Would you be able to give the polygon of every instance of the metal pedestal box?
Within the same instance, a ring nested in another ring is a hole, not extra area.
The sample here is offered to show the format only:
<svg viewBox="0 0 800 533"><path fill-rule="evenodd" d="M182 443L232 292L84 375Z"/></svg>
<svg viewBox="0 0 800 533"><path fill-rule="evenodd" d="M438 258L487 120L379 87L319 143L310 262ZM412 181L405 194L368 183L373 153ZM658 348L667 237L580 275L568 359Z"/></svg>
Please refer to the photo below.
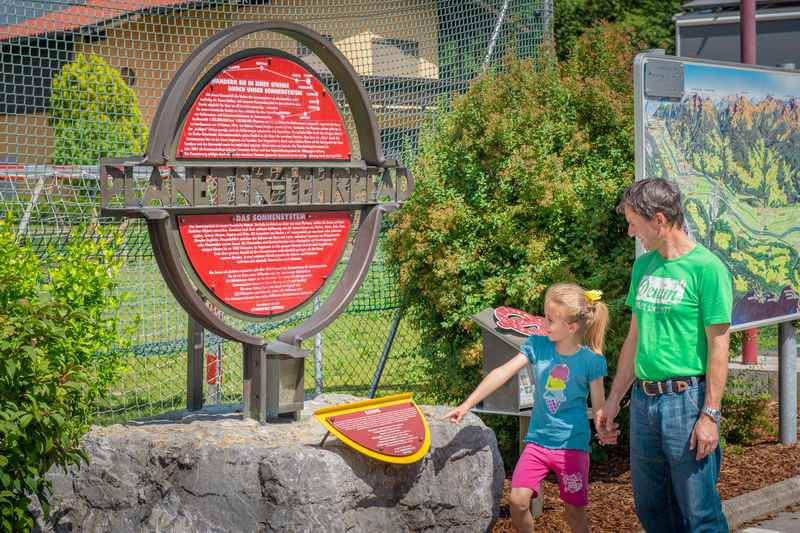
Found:
<svg viewBox="0 0 800 533"><path fill-rule="evenodd" d="M516 355L520 350L527 337L517 333L498 329L495 324L494 308L487 308L471 318L480 325L482 333L483 363L483 370L485 374L505 363ZM494 393L485 399L476 410L482 412L520 416L530 416L530 411L533 405L533 394L535 385L532 370L528 365Z"/></svg>

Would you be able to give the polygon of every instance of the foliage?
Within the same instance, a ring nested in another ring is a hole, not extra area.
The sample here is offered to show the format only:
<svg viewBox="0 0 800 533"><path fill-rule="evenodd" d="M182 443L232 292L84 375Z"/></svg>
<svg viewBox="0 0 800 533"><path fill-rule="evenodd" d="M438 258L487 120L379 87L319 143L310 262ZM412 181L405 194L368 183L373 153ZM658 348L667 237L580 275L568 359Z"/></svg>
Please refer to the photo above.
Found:
<svg viewBox="0 0 800 533"><path fill-rule="evenodd" d="M740 379L731 379L728 385L728 392L723 396L722 407L721 436L726 444L747 446L752 444L757 436L764 431L774 433L775 429L769 417L768 408L770 401L769 395L765 393L754 393L752 384L746 382Z"/></svg>
<svg viewBox="0 0 800 533"><path fill-rule="evenodd" d="M147 130L139 111L135 92L107 62L95 54L86 55L79 53L72 62L64 66L54 78L50 103L51 111L51 123L55 129L55 148L52 161L57 164L97 164L98 158L124 156L135 153L143 153L147 140Z"/></svg>
<svg viewBox="0 0 800 533"><path fill-rule="evenodd" d="M782 294L784 289L800 286L800 255L790 237L800 210L796 207L800 192L800 112L792 98L762 98L739 95L716 99L693 92L680 102L659 103L647 128L646 143L654 148L648 160L647 176L662 177L691 173L686 168L703 177L695 188L695 192L713 194L716 202L701 202L697 197L689 199L686 206L687 221L698 239L720 256L732 272L737 300L751 290L762 302L768 299L776 301L764 305L778 308L776 314L789 313L796 306L790 295ZM734 312L734 321L738 323L757 312L758 303L744 301Z"/></svg>
<svg viewBox="0 0 800 533"><path fill-rule="evenodd" d="M28 247L18 243L9 220L0 223L0 436L0 529L7 531L28 530L34 525L28 499L35 494L46 513L50 484L44 474L53 466L77 465L87 458L78 447L79 439L88 429L88 420L93 408L93 402L102 395L118 373L121 350L108 348L122 345L113 314L119 302L112 294L118 263L114 258L114 251L119 243L119 234L96 231L94 239L74 238L64 249L49 256L46 263Z"/></svg>
<svg viewBox="0 0 800 533"><path fill-rule="evenodd" d="M489 306L507 305L540 313L545 287L557 281L574 280L587 287L602 289L614 319L606 353L615 354L626 331L627 318L623 303L634 253L623 219L613 211L623 190L633 179L632 61L636 51L631 32L609 24L599 24L578 41L569 61L558 63L552 50L545 50L538 64L508 58L502 72L491 72L475 80L466 94L455 99L450 110L436 117L422 135L419 154L414 166L415 192L396 216L387 240L387 257L397 267L409 314L421 330L430 376L429 401L461 402L480 377L481 349L476 326L468 317Z"/></svg>
<svg viewBox="0 0 800 533"><path fill-rule="evenodd" d="M665 48L669 54L674 53L674 38L675 28L672 16L680 11L681 1L675 0L664 1L654 0L557 0L554 9L554 34L559 57L566 58L581 34L597 20L605 20L616 23L623 27L630 27L638 39L644 42L648 48Z"/></svg>

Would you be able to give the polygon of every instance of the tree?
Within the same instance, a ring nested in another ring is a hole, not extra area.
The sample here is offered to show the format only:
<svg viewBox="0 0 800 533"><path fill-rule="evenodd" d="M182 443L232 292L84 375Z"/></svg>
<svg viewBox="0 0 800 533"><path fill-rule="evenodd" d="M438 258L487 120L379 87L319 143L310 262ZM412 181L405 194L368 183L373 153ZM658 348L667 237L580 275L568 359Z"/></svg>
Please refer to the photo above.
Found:
<svg viewBox="0 0 800 533"><path fill-rule="evenodd" d="M634 252L623 218L613 212L624 188L632 182L634 172L632 94L632 62L637 49L633 32L602 23L577 40L569 60L558 63L553 50L545 51L539 64L509 58L501 72L491 72L475 80L466 94L454 100L450 109L436 117L424 132L414 170L416 182L414 194L395 217L387 241L388 258L399 272L401 291L423 336L421 349L429 362L430 400L442 402L461 401L479 378L481 352L477 328L468 318L485 307L507 305L541 313L543 292L549 284L572 279L590 288L603 290L615 318L608 354L615 354L623 336L626 314L623 303Z"/></svg>
<svg viewBox="0 0 800 533"><path fill-rule="evenodd" d="M664 1L656 0L556 0L554 8L554 33L559 57L563 59L567 57L575 42L583 32L599 19L618 23L623 27L631 27L637 39L642 40L647 48L665 48L670 53L674 53L674 41L675 27L672 16L680 11L681 1L675 0Z"/></svg>
<svg viewBox="0 0 800 533"><path fill-rule="evenodd" d="M51 123L55 130L55 147L53 158L54 164L77 164L94 165L102 157L117 157L143 153L147 140L147 130L138 107L136 93L124 81L119 73L100 57L95 54L86 55L79 53L72 62L64 66L53 80L50 105L51 111Z"/></svg>

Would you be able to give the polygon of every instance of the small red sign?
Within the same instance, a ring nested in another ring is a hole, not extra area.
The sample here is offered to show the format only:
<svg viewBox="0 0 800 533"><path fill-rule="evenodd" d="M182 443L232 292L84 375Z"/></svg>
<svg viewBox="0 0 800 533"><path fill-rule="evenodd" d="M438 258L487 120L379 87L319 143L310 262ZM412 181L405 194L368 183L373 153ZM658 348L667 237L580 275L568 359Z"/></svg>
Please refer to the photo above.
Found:
<svg viewBox="0 0 800 533"><path fill-rule="evenodd" d="M536 316L521 310L516 309L509 307L499 307L494 310L494 315L497 327L500 329L511 330L527 336L532 335L539 335L543 336L547 334L544 324L544 318L540 316Z"/></svg>
<svg viewBox="0 0 800 533"><path fill-rule="evenodd" d="M336 266L345 245L351 222L351 212L336 212L312 213L251 213L178 216L180 236L190 264L204 285L225 304L244 313L263 316L285 313L307 301L324 283Z"/></svg>
<svg viewBox="0 0 800 533"><path fill-rule="evenodd" d="M213 77L200 92L189 111L180 134L176 156L185 159L281 159L304 160L350 160L351 151L344 123L334 100L319 80L303 66L287 58L269 55L255 55L233 63Z"/></svg>
<svg viewBox="0 0 800 533"><path fill-rule="evenodd" d="M417 407L412 401L397 404L367 408L362 410L330 417L326 419L334 428L344 436L367 449L379 454L397 457L413 455L422 448L426 438L425 426Z"/></svg>

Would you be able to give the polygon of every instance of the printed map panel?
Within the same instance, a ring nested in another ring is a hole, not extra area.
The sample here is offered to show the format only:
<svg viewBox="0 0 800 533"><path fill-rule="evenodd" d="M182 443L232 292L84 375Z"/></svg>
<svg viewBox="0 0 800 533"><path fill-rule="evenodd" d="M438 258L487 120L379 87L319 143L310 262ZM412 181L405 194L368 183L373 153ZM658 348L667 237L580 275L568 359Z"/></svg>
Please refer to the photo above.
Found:
<svg viewBox="0 0 800 533"><path fill-rule="evenodd" d="M643 108L637 114L644 122L644 152L643 177L662 177L676 182L684 194L689 234L720 256L734 275L733 326L740 330L748 324L784 321L800 313L800 171L800 73L771 71L685 62L684 67L684 93L681 99L642 98Z"/></svg>

